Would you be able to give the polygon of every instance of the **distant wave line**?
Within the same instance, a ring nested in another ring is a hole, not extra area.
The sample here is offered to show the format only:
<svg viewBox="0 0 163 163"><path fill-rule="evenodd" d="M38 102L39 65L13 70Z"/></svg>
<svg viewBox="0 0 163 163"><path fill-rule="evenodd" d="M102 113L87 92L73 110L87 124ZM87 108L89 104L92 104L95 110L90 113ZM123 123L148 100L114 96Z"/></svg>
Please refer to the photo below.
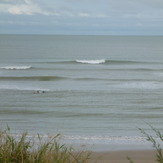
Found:
<svg viewBox="0 0 163 163"><path fill-rule="evenodd" d="M83 81L100 81L117 82L163 82L160 80L154 80L138 79L118 79L120 78L111 79L107 77L77 77L71 78L73 77L59 76L0 76L0 81L6 80L7 81L22 81L20 80L28 81L26 80L35 81L51 81L62 80L66 80Z"/></svg>

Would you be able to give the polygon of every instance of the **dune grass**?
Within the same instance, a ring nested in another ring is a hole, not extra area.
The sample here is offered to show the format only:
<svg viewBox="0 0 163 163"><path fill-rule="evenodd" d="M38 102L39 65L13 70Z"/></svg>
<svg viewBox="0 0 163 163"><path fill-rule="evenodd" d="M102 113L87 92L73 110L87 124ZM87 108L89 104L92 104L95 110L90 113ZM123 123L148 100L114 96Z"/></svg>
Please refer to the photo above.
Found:
<svg viewBox="0 0 163 163"><path fill-rule="evenodd" d="M73 148L71 147L66 147L65 145L61 145L59 144L57 139L59 135L57 135L51 138L47 138L47 140L43 140L41 136L39 134L37 137L38 141L37 143L32 139L28 137L27 133L25 133L21 134L20 138L16 138L10 133L10 129L8 128L4 131L0 131L0 163L87 163L89 159L90 155L90 153L85 151L79 152L74 152Z"/></svg>
<svg viewBox="0 0 163 163"><path fill-rule="evenodd" d="M155 135L156 136L153 136L149 134L144 130L140 128L139 129L142 134L146 137L146 140L152 143L153 147L156 151L156 162L159 163L163 163L163 151L160 143L158 142L161 142L162 144L163 140L163 134L158 130L151 126L150 126ZM134 163L134 161L129 157L126 158L128 159L130 163Z"/></svg>

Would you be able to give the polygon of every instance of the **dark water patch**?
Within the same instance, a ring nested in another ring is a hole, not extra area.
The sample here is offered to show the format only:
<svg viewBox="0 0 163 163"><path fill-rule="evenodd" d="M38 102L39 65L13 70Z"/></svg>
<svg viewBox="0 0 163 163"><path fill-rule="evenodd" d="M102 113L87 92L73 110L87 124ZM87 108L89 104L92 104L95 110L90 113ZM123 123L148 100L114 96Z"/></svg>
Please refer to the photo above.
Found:
<svg viewBox="0 0 163 163"><path fill-rule="evenodd" d="M138 61L124 60L106 60L106 64L134 64L145 63L149 63L147 62Z"/></svg>
<svg viewBox="0 0 163 163"><path fill-rule="evenodd" d="M16 81L21 80L28 80L35 81L33 80L40 81L46 81L57 80L61 80L68 79L66 77L56 76L4 76L2 77L1 75L0 80L18 80Z"/></svg>
<svg viewBox="0 0 163 163"><path fill-rule="evenodd" d="M64 117L100 117L105 115L106 114L98 113L79 113L77 114L67 115Z"/></svg>
<svg viewBox="0 0 163 163"><path fill-rule="evenodd" d="M0 110L0 114L6 114L11 115L15 114L16 115L21 115L19 114L24 115L29 115L40 114L44 114L45 112L38 111L28 110Z"/></svg>
<svg viewBox="0 0 163 163"><path fill-rule="evenodd" d="M74 78L74 80L85 81L93 81L97 80L95 81L100 80L107 80L109 79L101 78L91 78L87 77L89 78L85 77L83 78Z"/></svg>
<svg viewBox="0 0 163 163"><path fill-rule="evenodd" d="M150 119L148 120L159 118L157 119L161 119L162 118L162 114L156 113L151 114L151 113L144 112L140 113L136 113L132 114L132 112L128 114L126 113L119 114L118 113L117 118L127 118L127 120L134 119L139 119L143 121L146 119Z"/></svg>
<svg viewBox="0 0 163 163"><path fill-rule="evenodd" d="M44 114L47 115L49 117L65 118L85 118L83 117L87 118L91 117L94 118L92 117L96 118L105 116L105 114L101 113L78 113L74 111L63 111L65 112L61 111L49 111Z"/></svg>
<svg viewBox="0 0 163 163"><path fill-rule="evenodd" d="M159 110L157 111L162 111L163 110L163 106L161 107L153 107L149 108L149 110L154 111Z"/></svg>
<svg viewBox="0 0 163 163"><path fill-rule="evenodd" d="M162 73L163 69L158 69L152 68L154 69L148 68L135 68L133 69L121 69L124 70L132 71L143 72L158 72L156 71L160 72L161 71Z"/></svg>
<svg viewBox="0 0 163 163"><path fill-rule="evenodd" d="M112 69L114 68L110 69L106 69L104 70L117 71L129 71L133 72L131 71L140 72L155 72L159 71L157 72L161 71L162 73L163 69L158 69L152 68L154 69L148 68L122 68L124 67L120 68L122 69L116 68Z"/></svg>
<svg viewBox="0 0 163 163"><path fill-rule="evenodd" d="M145 79L138 78L136 79L107 79L110 81L119 82L123 82L121 83L126 82L159 82L159 80L155 80L151 79L152 80L148 79L149 80ZM160 82L162 82L161 79Z"/></svg>

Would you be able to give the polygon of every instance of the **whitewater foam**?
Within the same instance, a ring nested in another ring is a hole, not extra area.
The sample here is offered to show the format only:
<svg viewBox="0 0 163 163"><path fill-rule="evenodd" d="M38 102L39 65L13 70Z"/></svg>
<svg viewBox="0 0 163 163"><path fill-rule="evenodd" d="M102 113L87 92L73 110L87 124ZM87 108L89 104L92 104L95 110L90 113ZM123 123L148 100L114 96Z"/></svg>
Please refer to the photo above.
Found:
<svg viewBox="0 0 163 163"><path fill-rule="evenodd" d="M32 66L3 66L5 67L0 67L0 69L13 70L26 70L32 68Z"/></svg>
<svg viewBox="0 0 163 163"><path fill-rule="evenodd" d="M31 86L27 87L29 86L24 87L24 86L13 85L1 84L0 86L0 90L12 90L27 91L38 91L36 90L43 91L51 91L49 89L38 87L29 87Z"/></svg>
<svg viewBox="0 0 163 163"><path fill-rule="evenodd" d="M102 60L76 60L77 63L92 64L101 64L106 62L106 60L104 59L100 59Z"/></svg>
<svg viewBox="0 0 163 163"><path fill-rule="evenodd" d="M78 144L82 143L87 144L109 144L107 145L112 144L145 144L149 142L147 142L145 137L137 136L69 136L63 135L65 136L62 136L61 140L66 142Z"/></svg>
<svg viewBox="0 0 163 163"><path fill-rule="evenodd" d="M147 81L145 82L127 82L121 83L122 84L118 86L121 88L136 89L158 89L162 88L162 83L153 81Z"/></svg>
<svg viewBox="0 0 163 163"><path fill-rule="evenodd" d="M136 143L141 144L145 144L149 142L147 140L146 142L146 137L138 136L101 136L93 135L95 136L77 135L61 135L58 137L60 141L62 141L66 143L76 143L81 144L79 143L92 144L108 144L112 143L121 144L132 144ZM54 136L52 135L46 134L44 135L43 133L42 138L49 138ZM37 138L38 135L32 134L31 134L26 137L30 137ZM17 137L22 136L19 134L18 134L13 135Z"/></svg>

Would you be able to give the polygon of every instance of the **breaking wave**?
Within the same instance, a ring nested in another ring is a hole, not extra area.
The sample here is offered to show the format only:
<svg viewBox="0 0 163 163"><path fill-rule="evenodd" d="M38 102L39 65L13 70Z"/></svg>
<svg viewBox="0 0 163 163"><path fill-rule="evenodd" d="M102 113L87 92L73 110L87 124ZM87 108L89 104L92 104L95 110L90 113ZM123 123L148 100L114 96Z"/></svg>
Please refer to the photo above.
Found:
<svg viewBox="0 0 163 163"><path fill-rule="evenodd" d="M74 60L69 60L59 61L55 61L43 62L41 63L56 64L110 64L108 65L113 64L119 64L117 65L122 64L120 65L127 64L157 64L155 63L159 64L156 62L152 62L142 61L126 60L117 60L101 59L78 59Z"/></svg>
<svg viewBox="0 0 163 163"><path fill-rule="evenodd" d="M106 60L104 59L100 59L102 60L76 60L77 63L92 64L101 64L106 62Z"/></svg>
<svg viewBox="0 0 163 163"><path fill-rule="evenodd" d="M3 66L5 67L0 67L0 69L11 70L24 70L31 69L33 67L31 66Z"/></svg>

